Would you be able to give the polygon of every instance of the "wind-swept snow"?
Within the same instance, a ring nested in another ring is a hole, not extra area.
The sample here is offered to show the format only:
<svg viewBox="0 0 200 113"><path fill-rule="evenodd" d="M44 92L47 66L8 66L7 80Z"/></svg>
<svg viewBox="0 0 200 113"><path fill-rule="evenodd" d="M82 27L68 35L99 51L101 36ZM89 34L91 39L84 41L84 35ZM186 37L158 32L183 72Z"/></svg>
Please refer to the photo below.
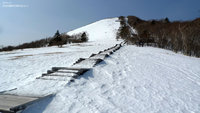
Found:
<svg viewBox="0 0 200 113"><path fill-rule="evenodd" d="M78 112L85 113L102 113L106 112L111 113L175 113L173 112L182 113L198 113L200 110L200 68L200 59L186 56L179 54L166 50L149 47L144 47L126 46L121 49L108 58L102 63L95 67L91 71L87 72L84 76L75 81L75 83L69 84L67 85L58 93L56 95L49 104L44 111L44 113L55 112L63 113L67 112L74 113ZM41 104L39 103L25 110L25 113L30 112L36 108ZM40 110L36 111L40 113Z"/></svg>
<svg viewBox="0 0 200 113"><path fill-rule="evenodd" d="M89 57L92 53L96 53L106 48L110 47L119 42L115 40L115 36L118 28L119 28L119 22L115 22L117 18L112 19L105 19L73 31L67 33L70 34L87 31L89 34L90 41L87 43L79 44L65 45L64 48L50 47L35 49L31 49L19 50L11 52L0 52L0 91L7 90L17 87L17 90L9 91L10 94L29 95L46 95L54 92L55 96L46 100L34 104L27 108L23 113L38 113L42 112L47 113L99 113L180 113L198 113L200 110L200 58L189 57L166 50L150 47L125 46L116 52L92 69L74 81L68 84L64 81L48 81L36 79L36 77L41 76L42 72L45 72L52 67L57 66L71 66L79 57Z"/></svg>

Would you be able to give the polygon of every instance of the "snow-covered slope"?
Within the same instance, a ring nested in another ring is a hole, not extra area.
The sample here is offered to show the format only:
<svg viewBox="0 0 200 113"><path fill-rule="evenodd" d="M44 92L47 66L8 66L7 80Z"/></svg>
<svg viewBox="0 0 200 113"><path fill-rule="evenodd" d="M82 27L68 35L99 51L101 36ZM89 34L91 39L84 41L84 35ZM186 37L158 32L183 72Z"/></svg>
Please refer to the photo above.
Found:
<svg viewBox="0 0 200 113"><path fill-rule="evenodd" d="M76 112L85 113L154 113L198 113L200 110L200 67L200 59L186 56L179 54L166 50L156 48L148 47L144 47L126 46L121 49L108 58L102 63L97 66L91 71L87 73L82 77L74 83L64 86L64 88L58 92L54 98L47 103L43 102L35 104L29 108L25 110L25 113L33 112L55 113L53 112L66 113L78 113ZM45 109L43 112L43 109L45 105Z"/></svg>
<svg viewBox="0 0 200 113"><path fill-rule="evenodd" d="M77 44L72 44L64 45L64 47L63 48L59 48L55 46L53 47L48 47L33 49L29 49L19 50L8 52L0 52L0 92L2 91L20 87L21 86L25 86L31 82L32 83L41 84L37 82L35 82L35 78L41 76L41 74L46 72L49 69L54 66L70 66L77 60L82 57L83 58L89 57L92 53L96 53L109 47L113 46L117 43L119 43L122 41L116 41L116 33L120 25L120 23L115 21L119 18L112 18L110 19L105 19L94 23L73 31L69 32L69 34L72 33L78 33L83 31L87 31L89 35L89 42L85 43Z"/></svg>
<svg viewBox="0 0 200 113"><path fill-rule="evenodd" d="M66 34L71 35L83 32L87 32L89 35L89 41L99 41L110 42L115 41L116 33L119 27L119 24L117 21L118 24L116 24L117 18L113 19L107 19L101 20L96 22L83 27L77 29L69 32ZM113 21L114 20L116 21Z"/></svg>
<svg viewBox="0 0 200 113"><path fill-rule="evenodd" d="M12 89L16 87L18 89L8 92L12 94L27 95L44 95L52 93L55 93L55 96L34 104L27 108L23 113L78 113L142 113L198 113L200 110L200 58L189 57L166 50L150 47L125 46L88 72L74 82L69 84L62 81L47 81L35 79L36 77L41 75L42 72L45 72L53 66L69 66L81 57L89 57L91 54L112 46L115 44L121 42L115 40L115 35L119 26L119 22L116 22L117 18L105 19L67 33L71 35L75 33L87 31L89 35L89 42L80 44L65 45L64 48L50 47L35 49L28 49L9 52L4 52L0 53L0 91Z"/></svg>

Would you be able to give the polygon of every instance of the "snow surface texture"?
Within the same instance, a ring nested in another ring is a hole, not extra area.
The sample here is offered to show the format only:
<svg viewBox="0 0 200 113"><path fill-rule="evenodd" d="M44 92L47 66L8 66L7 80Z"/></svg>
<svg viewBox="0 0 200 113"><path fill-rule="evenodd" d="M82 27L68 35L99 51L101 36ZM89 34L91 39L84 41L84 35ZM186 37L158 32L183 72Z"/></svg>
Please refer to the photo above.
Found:
<svg viewBox="0 0 200 113"><path fill-rule="evenodd" d="M179 54L166 50L150 47L144 47L126 46L121 49L109 57L102 63L98 65L84 75L73 83L66 85L63 89L59 91L56 95L46 107L44 111L42 109L41 112L39 106L43 103L38 103L33 105L24 111L26 113L33 112L33 111L37 112L52 113L56 112L63 113L69 112L70 113L78 113L76 112L85 113L134 113L198 113L200 110L200 67L200 59L186 56Z"/></svg>
<svg viewBox="0 0 200 113"><path fill-rule="evenodd" d="M58 81L56 82L49 81L35 80L35 78L41 76L42 73L46 73L47 70L51 69L51 67L65 67L63 66L69 67L76 61L80 58L85 58L89 57L93 53L97 53L102 50L106 49L113 46L122 41L116 41L116 33L121 23L117 22L118 18L112 18L110 19L105 19L83 27L79 29L69 32L71 33L75 33L87 31L89 35L89 42L85 43L64 45L63 49L56 46L33 49L29 49L19 50L8 52L1 52L0 55L0 92L2 91L9 90L15 88L19 88L18 92L21 93L27 94L27 93L31 95L41 93L37 91L43 90L41 91L45 92L40 94L53 93L48 90L56 91L57 89L49 87L56 87L64 84ZM20 86L25 87L27 86L28 90L24 89L25 90L20 90ZM47 86L41 87L40 86L49 83ZM38 90L31 90L36 88Z"/></svg>
<svg viewBox="0 0 200 113"><path fill-rule="evenodd" d="M52 47L36 49L28 49L1 53L0 68L0 90L7 90L15 87L19 88L8 93L24 95L44 95L52 93L57 93L54 97L45 100L34 104L27 108L23 113L78 113L76 112L83 113L198 113L200 110L200 58L189 57L166 50L150 47L145 47L125 46L106 59L98 65L70 84L60 81L55 81L35 80L36 77L41 76L41 73L44 72L54 66L71 66L79 57L89 57L91 54L112 46L118 42L115 39L115 30L119 28L119 23L115 22L118 19L108 19L100 21L71 32L70 33L74 33L86 31L89 33L90 42L78 45L77 44L67 45L63 48ZM104 39L100 40L101 37L107 37L108 41ZM98 29L97 31L89 32L94 29ZM103 31L107 28L107 32ZM105 28L101 25L104 24ZM106 36L101 36L103 34Z"/></svg>

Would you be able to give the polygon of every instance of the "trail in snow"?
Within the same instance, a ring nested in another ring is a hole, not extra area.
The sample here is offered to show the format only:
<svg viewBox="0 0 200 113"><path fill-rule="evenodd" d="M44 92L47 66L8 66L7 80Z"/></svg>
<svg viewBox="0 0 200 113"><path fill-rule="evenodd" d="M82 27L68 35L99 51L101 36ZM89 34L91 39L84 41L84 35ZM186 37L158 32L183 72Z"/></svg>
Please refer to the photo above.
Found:
<svg viewBox="0 0 200 113"><path fill-rule="evenodd" d="M136 30L134 28L133 30L133 26L132 28L128 22L128 18L125 18L125 24L130 28L130 32L133 33L130 35L137 34L138 34Z"/></svg>
<svg viewBox="0 0 200 113"><path fill-rule="evenodd" d="M187 113L191 112L198 113L200 110L200 85L198 84L200 81L199 77L200 73L200 69L198 68L200 65L200 59L186 56L179 54L166 50L149 47L144 47L126 46L121 49L108 58L102 63L97 66L74 83L65 86L65 88L60 91L51 102L44 111L45 113L54 112L64 113L67 112L73 113L77 112L86 113L94 113L92 112L101 113L103 112L122 113L175 113L173 112L182 113ZM25 113L31 112L39 103L27 109L26 109ZM193 79L188 79L188 77L193 77Z"/></svg>

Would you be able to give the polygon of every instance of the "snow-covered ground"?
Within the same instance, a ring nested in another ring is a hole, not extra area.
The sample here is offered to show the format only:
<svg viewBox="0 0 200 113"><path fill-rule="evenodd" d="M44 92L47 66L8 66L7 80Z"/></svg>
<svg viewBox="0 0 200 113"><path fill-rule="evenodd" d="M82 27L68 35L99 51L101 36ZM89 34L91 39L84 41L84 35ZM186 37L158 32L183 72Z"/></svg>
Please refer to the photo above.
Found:
<svg viewBox="0 0 200 113"><path fill-rule="evenodd" d="M198 58L190 57L175 53L171 51L152 47L147 47L125 46L106 59L91 70L73 82L69 84L62 81L49 81L34 79L53 66L70 66L76 60L81 57L88 57L91 53L95 53L106 48L110 47L119 42L115 40L116 29L119 29L119 23L114 19L108 19L100 21L71 32L69 34L86 31L89 33L90 39L89 43L67 45L63 48L51 47L36 49L30 49L7 52L0 53L0 73L4 73L0 77L0 90L8 90L16 87L19 89L8 92L10 93L22 95L44 95L54 93L55 96L34 104L27 108L23 113L78 113L157 113L200 113L200 59ZM101 37L107 37L109 41L101 40ZM90 31L95 29L99 29L96 31Z"/></svg>
<svg viewBox="0 0 200 113"><path fill-rule="evenodd" d="M73 31L70 31L69 34L77 33L86 31L89 35L89 42L85 43L65 45L64 46L63 48L58 48L57 46L51 47L46 47L42 48L32 49L17 50L9 52L0 52L0 92L5 90L9 90L15 88L17 88L21 86L25 86L31 82L31 83L35 81L37 85L41 83L36 82L34 78L41 76L42 73L44 73L52 67L58 66L64 66L68 67L72 65L74 62L80 58L85 58L89 57L92 53L96 53L102 50L106 49L115 45L116 44L122 42L120 41L116 41L116 33L120 25L120 23L115 21L119 18L112 18L110 19L104 19L83 27L81 29L77 29Z"/></svg>
<svg viewBox="0 0 200 113"><path fill-rule="evenodd" d="M166 50L150 47L146 47L124 46L103 62L95 67L73 83L65 85L56 95L55 97L48 101L48 103L42 102L33 105L24 111L26 113L33 112L39 112L52 113L56 112L63 113L69 112L70 113L78 113L76 112L85 113L124 113L196 113L200 112L200 58L189 57Z"/></svg>

